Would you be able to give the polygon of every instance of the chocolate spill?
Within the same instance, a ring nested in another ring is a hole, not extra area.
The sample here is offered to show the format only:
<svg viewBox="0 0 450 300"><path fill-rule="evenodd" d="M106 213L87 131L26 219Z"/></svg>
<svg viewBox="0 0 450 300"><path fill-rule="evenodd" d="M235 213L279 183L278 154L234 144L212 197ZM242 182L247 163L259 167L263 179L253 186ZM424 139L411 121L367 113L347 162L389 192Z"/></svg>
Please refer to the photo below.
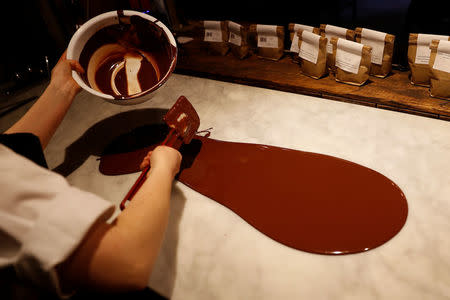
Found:
<svg viewBox="0 0 450 300"><path fill-rule="evenodd" d="M384 244L398 233L406 222L408 207L405 196L396 184L380 173L352 162L330 156L265 145L227 142L196 136L189 145L184 145L181 149L183 156L182 168L177 179L202 194L229 208L258 230L273 239L289 247L313 253L335 255L363 252ZM102 156L99 170L105 175L113 175L138 171L138 165L149 149L154 148L159 142L137 151Z"/></svg>

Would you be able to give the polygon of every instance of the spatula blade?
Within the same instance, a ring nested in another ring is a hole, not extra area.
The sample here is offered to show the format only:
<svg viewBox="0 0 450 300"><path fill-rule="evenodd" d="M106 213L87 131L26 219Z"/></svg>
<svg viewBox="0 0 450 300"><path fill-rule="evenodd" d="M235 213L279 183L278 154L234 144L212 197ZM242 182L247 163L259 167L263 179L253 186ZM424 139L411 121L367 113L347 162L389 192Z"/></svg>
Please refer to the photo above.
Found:
<svg viewBox="0 0 450 300"><path fill-rule="evenodd" d="M198 129L200 124L200 120L198 115L196 111L192 105L185 96L180 96L176 102L166 114L163 119L167 125L171 128L175 130L179 137L185 144L189 144L194 136Z"/></svg>

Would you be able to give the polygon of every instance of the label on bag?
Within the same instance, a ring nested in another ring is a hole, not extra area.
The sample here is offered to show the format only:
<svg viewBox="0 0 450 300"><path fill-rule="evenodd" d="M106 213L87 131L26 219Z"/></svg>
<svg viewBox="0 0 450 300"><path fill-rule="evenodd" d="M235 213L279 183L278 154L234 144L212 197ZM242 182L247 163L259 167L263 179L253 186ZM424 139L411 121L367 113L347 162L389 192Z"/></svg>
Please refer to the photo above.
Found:
<svg viewBox="0 0 450 300"><path fill-rule="evenodd" d="M417 46L415 62L417 64L427 64L429 63L430 55L431 51L429 47L432 40L448 40L449 36L440 35L422 34L418 34L417 41Z"/></svg>
<svg viewBox="0 0 450 300"><path fill-rule="evenodd" d="M302 42L301 46L299 50L299 55L301 58L316 64L317 62L319 51L319 47L320 35L305 31L303 31L302 34Z"/></svg>
<svg viewBox="0 0 450 300"><path fill-rule="evenodd" d="M371 63L378 64L376 65L381 65L382 63L383 56L385 43L386 33L381 32L364 28L363 27L361 34L361 44L367 45L372 47L371 58Z"/></svg>
<svg viewBox="0 0 450 300"><path fill-rule="evenodd" d="M257 24L257 34L258 38L257 43L257 47L268 48L278 48L278 38L276 30L277 30L277 26L275 25L263 25Z"/></svg>
<svg viewBox="0 0 450 300"><path fill-rule="evenodd" d="M327 53L331 54L332 52L333 54L333 46L330 42L332 37L342 38L345 39L346 37L347 29L345 28L335 26L331 25L326 25L325 28L325 36L327 39Z"/></svg>
<svg viewBox="0 0 450 300"><path fill-rule="evenodd" d="M313 31L314 27L306 25L298 24L294 24L294 32L293 39L291 44L290 51L293 52L298 53L299 51L298 44L298 40L297 31L301 30L311 32Z"/></svg>
<svg viewBox="0 0 450 300"><path fill-rule="evenodd" d="M363 44L358 43L339 38L337 42L336 61L336 66L343 70L354 74L358 73L361 60Z"/></svg>
<svg viewBox="0 0 450 300"><path fill-rule="evenodd" d="M434 69L450 73L450 41L445 41L441 40L438 45L435 61L433 66L433 70Z"/></svg>
<svg viewBox="0 0 450 300"><path fill-rule="evenodd" d="M229 42L235 45L240 46L241 46L242 40L240 32L241 28L241 25L237 24L237 23L229 21L229 23L228 23L230 35L229 36Z"/></svg>
<svg viewBox="0 0 450 300"><path fill-rule="evenodd" d="M314 27L312 26L305 25L301 24L294 24L294 32L296 32L300 30L306 31L313 32Z"/></svg>
<svg viewBox="0 0 450 300"><path fill-rule="evenodd" d="M295 53L299 53L298 43L299 39L296 31L295 30L293 37L292 43L290 49L290 51Z"/></svg>
<svg viewBox="0 0 450 300"><path fill-rule="evenodd" d="M204 41L213 42L222 42L222 38L221 23L220 21L204 21L204 26L205 32Z"/></svg>

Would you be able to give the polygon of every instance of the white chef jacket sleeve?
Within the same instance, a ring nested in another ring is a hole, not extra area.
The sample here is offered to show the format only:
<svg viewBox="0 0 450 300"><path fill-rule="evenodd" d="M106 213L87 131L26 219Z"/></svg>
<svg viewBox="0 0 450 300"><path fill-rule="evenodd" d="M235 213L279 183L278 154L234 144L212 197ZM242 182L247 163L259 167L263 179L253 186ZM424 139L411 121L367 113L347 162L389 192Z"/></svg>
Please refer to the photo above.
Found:
<svg viewBox="0 0 450 300"><path fill-rule="evenodd" d="M37 165L31 161L15 153L5 146L0 144L0 267L14 266L19 277L24 277L35 284L52 291L62 296L62 293L55 267L62 262L72 253L95 222L102 220L106 221L113 213L114 207L111 203L91 193L83 191L69 185L65 178Z"/></svg>

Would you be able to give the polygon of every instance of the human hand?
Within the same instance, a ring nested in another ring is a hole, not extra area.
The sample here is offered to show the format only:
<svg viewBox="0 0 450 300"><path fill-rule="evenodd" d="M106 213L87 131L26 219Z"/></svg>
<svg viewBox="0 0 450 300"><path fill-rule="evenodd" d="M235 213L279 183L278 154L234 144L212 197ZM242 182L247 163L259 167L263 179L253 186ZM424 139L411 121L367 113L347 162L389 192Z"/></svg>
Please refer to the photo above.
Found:
<svg viewBox="0 0 450 300"><path fill-rule="evenodd" d="M62 55L55 66L52 70L50 84L58 89L63 91L68 92L73 95L75 95L80 91L80 87L72 77L72 69L80 73L84 73L84 70L77 60L67 60L66 55L67 49Z"/></svg>
<svg viewBox="0 0 450 300"><path fill-rule="evenodd" d="M169 173L173 178L179 171L181 160L182 156L181 156L180 152L173 148L166 146L157 146L154 150L149 152L142 162L140 166L141 169L144 169L150 165L152 170L158 170L169 171Z"/></svg>

